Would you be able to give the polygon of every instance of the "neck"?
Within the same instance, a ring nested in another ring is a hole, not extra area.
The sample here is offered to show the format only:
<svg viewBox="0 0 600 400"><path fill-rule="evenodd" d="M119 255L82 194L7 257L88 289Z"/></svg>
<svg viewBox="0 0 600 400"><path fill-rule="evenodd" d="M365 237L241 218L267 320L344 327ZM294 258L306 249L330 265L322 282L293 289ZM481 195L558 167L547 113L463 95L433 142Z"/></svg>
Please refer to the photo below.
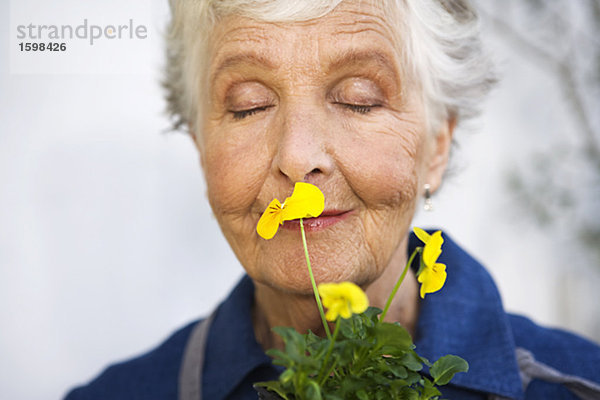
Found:
<svg viewBox="0 0 600 400"><path fill-rule="evenodd" d="M276 348L283 349L283 342L279 336L273 333L271 329L276 326L291 326L302 334L310 330L316 334L324 336L324 331L313 294L302 294L286 293L260 283L255 282L255 302L252 312L252 316L256 338L263 349ZM402 284L389 309L385 320L389 322L398 322L406 328L414 338L418 312L418 285L413 271L409 269ZM390 293L402 273L407 261L407 249L408 239L405 239L393 255L386 269L377 279L364 287L371 306L383 309Z"/></svg>
<svg viewBox="0 0 600 400"><path fill-rule="evenodd" d="M283 341L278 335L272 332L272 328L278 326L292 327L302 334L309 330L324 337L325 333L312 291L309 295L286 293L260 283L255 282L255 302L252 312L252 316L255 334L258 342L264 350L272 348L283 349Z"/></svg>
<svg viewBox="0 0 600 400"><path fill-rule="evenodd" d="M409 268L399 289L391 304L385 319L388 322L398 322L407 329L413 338L415 337L416 327L418 316L419 307L418 294L419 290L418 285L414 271ZM366 288L366 292L369 299L370 305L384 310L384 308L389 296L406 266L407 260L408 238L406 238L393 255L388 266L380 277L372 283Z"/></svg>

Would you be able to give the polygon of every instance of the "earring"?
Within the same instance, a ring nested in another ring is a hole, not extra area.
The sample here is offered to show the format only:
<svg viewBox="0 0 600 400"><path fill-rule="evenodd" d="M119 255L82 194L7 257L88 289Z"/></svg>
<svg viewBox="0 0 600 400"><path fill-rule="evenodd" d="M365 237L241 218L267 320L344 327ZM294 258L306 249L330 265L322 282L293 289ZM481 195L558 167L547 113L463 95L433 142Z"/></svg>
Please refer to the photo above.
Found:
<svg viewBox="0 0 600 400"><path fill-rule="evenodd" d="M433 209L433 204L432 202L430 188L431 188L429 184L425 184L424 187L425 192L424 199L424 203L423 207L425 211L432 211Z"/></svg>

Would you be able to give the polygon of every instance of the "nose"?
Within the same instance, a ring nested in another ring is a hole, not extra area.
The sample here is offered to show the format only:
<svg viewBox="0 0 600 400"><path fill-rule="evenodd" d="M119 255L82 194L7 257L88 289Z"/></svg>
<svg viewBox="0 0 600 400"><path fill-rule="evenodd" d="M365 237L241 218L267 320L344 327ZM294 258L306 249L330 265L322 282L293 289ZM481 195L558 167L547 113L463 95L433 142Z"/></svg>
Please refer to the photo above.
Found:
<svg viewBox="0 0 600 400"><path fill-rule="evenodd" d="M277 151L273 165L277 173L286 177L293 183L301 181L316 184L331 173L334 167L334 163L329 150L329 144L327 135L326 121L315 112L311 112L301 106L291 111L285 113L281 129Z"/></svg>

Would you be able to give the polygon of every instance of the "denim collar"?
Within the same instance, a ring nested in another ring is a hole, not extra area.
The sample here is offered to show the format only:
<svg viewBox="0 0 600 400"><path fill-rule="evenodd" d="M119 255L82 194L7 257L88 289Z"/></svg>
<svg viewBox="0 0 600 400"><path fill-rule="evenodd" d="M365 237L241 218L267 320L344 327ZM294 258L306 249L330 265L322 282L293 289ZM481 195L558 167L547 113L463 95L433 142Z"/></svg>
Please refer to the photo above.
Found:
<svg viewBox="0 0 600 400"><path fill-rule="evenodd" d="M444 234L445 240L439 262L446 264L448 276L444 288L439 292L427 295L421 302L415 343L418 354L432 361L446 354L458 355L469 361L470 372L457 374L450 385L462 388L494 394L514 399L522 399L524 395L515 356L515 346L508 318L503 308L498 290L490 276L484 268ZM224 399L257 368L271 366L270 358L266 356L255 338L251 314L255 286L246 274L229 296L219 307L209 335L204 372L204 380L212 383L203 389L207 399ZM409 251L422 244L412 233L409 242Z"/></svg>

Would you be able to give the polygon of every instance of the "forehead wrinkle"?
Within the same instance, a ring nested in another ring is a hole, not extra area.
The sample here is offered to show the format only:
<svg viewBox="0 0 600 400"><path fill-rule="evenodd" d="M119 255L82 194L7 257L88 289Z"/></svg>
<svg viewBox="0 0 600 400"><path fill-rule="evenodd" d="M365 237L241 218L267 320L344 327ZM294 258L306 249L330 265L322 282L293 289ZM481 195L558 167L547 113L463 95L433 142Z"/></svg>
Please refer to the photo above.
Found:
<svg viewBox="0 0 600 400"><path fill-rule="evenodd" d="M365 26L370 26L374 28L383 28L387 35L393 36L393 29L382 10L377 5L371 5L368 10L365 8L355 9L349 8L342 11L337 17L340 20L338 24L340 26L354 27Z"/></svg>
<svg viewBox="0 0 600 400"><path fill-rule="evenodd" d="M253 42L258 44L262 44L269 41L268 29L264 25L258 24L248 23L245 18L236 16L228 16L219 22L216 30L213 34L212 47L212 61L210 64L217 66L209 74L211 81L221 72L238 64L246 63L254 65L262 65L270 68L277 67L265 56L264 52L248 51L239 51L247 47L249 42ZM240 20L244 20L246 23L240 26L236 23Z"/></svg>
<svg viewBox="0 0 600 400"><path fill-rule="evenodd" d="M348 9L343 12L351 15L357 19L350 19L350 22L346 22L346 24L350 24L371 23L375 22L379 25L384 26L388 26L387 20L384 15L378 12L369 12L362 10L356 10ZM348 21L348 18L344 18L344 21Z"/></svg>
<svg viewBox="0 0 600 400"><path fill-rule="evenodd" d="M368 42L373 43L380 42L388 46L392 57L381 57L382 54L372 54L377 57L377 60L389 66L393 66L393 61L398 55L398 47L394 40L395 38L394 32L387 22L385 18L377 14L361 12L360 11L348 10L347 13L359 15L364 18L359 19L345 18L341 21L337 23L331 36L342 42L352 41L352 39L362 35L371 36L375 36L375 38L369 36Z"/></svg>
<svg viewBox="0 0 600 400"><path fill-rule="evenodd" d="M345 22L337 24L334 31L332 32L332 36L349 35L368 32L372 32L379 36L387 41L392 41L393 36L391 31L380 25L370 21L362 23L349 23Z"/></svg>
<svg viewBox="0 0 600 400"><path fill-rule="evenodd" d="M370 10L366 10L362 8L358 10L352 9L344 10L345 16L340 16L340 21L336 24L334 32L332 32L332 36L347 36L352 37L358 34L373 33L383 42L390 46L396 53L393 53L394 57L398 55L399 47L399 43L396 43L397 37L395 31L383 13L381 9L373 4L370 4ZM371 3L367 1L366 4Z"/></svg>
<svg viewBox="0 0 600 400"><path fill-rule="evenodd" d="M320 65L321 72L330 73L336 69L360 65L376 65L382 73L388 72L399 83L403 74L399 67L398 50L386 20L379 13L344 9L337 15L330 15L335 22L327 44L321 42L320 38L314 36L314 29L326 16L314 20L292 23L260 22L237 16L230 16L221 21L222 28L213 43L215 61L211 65L216 66L209 74L210 82L214 82L218 75L226 70L242 65L247 65L282 72L294 72L295 78L301 80L304 73L299 70L310 67L302 62L283 63L276 53L271 52L287 34L273 36L272 28L288 33L300 33L297 39L313 41L312 50L315 57L309 56ZM324 48L341 48L334 43L353 45L358 37L368 38L364 42L381 43L379 46L369 45L365 49L353 48L324 55L324 59L319 55ZM255 49L251 49L253 43L260 44ZM301 53L297 47L295 58ZM234 26L241 21L243 26ZM302 28L309 30L302 33ZM300 27L300 32L295 30Z"/></svg>
<svg viewBox="0 0 600 400"><path fill-rule="evenodd" d="M257 21L247 17L231 14L220 19L216 25L215 24L216 29L213 33L215 37L228 40L234 40L239 39L244 41L251 40L259 41L264 40L269 36L267 34L269 25L274 25L273 23Z"/></svg>
<svg viewBox="0 0 600 400"><path fill-rule="evenodd" d="M332 33L332 37L341 36L349 36L350 39L358 34L366 34L371 33L377 36L379 40L388 44L393 49L397 51L398 47L395 41L396 36L393 29L387 24L386 20L377 16L371 16L379 21L374 21L370 19L366 19L355 21L349 21L346 19L336 24L334 31ZM338 39L342 41L346 39Z"/></svg>

